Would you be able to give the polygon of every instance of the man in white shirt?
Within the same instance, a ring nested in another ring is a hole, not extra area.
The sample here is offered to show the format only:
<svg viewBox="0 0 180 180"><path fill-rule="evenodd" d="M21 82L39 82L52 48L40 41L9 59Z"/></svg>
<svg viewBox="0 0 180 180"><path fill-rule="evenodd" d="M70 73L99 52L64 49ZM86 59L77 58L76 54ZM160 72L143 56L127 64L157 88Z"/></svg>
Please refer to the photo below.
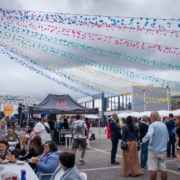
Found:
<svg viewBox="0 0 180 180"><path fill-rule="evenodd" d="M71 133L73 140L73 147L72 147L74 156L76 156L76 152L79 147L79 145L81 146L83 150L82 149L81 157L79 162L82 163L84 163L84 160L83 160L86 150L86 138L88 139L88 129L86 125L85 121L81 120L80 117L81 119L80 115L76 115L76 122L75 120L72 124L72 128ZM85 136L85 132L86 130L86 134L87 136Z"/></svg>
<svg viewBox="0 0 180 180"><path fill-rule="evenodd" d="M42 112L44 113L41 113L41 120L36 124L35 129L36 136L40 136L41 138L42 144L45 144L45 142L51 140L51 136L49 124L45 121L47 121L47 117L46 113ZM49 134L46 129L47 127L49 130Z"/></svg>

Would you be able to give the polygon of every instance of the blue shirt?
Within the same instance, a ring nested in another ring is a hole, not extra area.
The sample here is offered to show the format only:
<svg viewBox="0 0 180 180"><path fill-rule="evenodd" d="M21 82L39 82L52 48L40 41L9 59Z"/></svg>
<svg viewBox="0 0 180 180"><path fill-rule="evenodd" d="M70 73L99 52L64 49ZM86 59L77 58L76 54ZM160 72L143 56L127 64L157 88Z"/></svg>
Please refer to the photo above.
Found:
<svg viewBox="0 0 180 180"><path fill-rule="evenodd" d="M150 125L147 133L143 139L142 138L143 143L148 141L149 139L149 144L148 149L152 151L154 151L158 153L162 153L166 151L167 149L167 144L169 140L169 136L167 128L165 124L160 121L156 121Z"/></svg>

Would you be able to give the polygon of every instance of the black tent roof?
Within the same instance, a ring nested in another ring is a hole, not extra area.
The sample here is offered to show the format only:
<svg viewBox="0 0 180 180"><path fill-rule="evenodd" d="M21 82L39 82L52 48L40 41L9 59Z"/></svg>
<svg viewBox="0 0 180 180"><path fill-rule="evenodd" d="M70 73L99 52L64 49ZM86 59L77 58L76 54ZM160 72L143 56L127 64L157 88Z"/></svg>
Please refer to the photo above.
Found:
<svg viewBox="0 0 180 180"><path fill-rule="evenodd" d="M57 95L49 94L39 105L35 106L30 106L29 109L29 113L38 113L38 114L42 112L46 112L48 114L98 114L98 108L87 108L83 106L82 106L76 102L70 97L72 96L66 95Z"/></svg>

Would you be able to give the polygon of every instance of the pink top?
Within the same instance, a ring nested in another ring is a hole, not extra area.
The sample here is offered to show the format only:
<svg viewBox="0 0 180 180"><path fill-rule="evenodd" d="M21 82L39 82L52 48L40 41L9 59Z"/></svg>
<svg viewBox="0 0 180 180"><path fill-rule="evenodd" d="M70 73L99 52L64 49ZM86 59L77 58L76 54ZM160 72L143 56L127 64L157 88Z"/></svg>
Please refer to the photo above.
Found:
<svg viewBox="0 0 180 180"><path fill-rule="evenodd" d="M30 140L30 141L34 138L36 134L35 133L33 130L30 134L30 138L29 136Z"/></svg>

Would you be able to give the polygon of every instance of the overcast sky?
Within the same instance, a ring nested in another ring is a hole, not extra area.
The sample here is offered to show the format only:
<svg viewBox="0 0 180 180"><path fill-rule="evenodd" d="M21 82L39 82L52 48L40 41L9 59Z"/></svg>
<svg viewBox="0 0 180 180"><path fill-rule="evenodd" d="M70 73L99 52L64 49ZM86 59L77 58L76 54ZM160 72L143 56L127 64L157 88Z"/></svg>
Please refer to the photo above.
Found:
<svg viewBox="0 0 180 180"><path fill-rule="evenodd" d="M180 0L175 0L171 1L167 0L29 0L0 0L0 7L8 9L25 10L49 12L67 13L88 14L119 16L163 18L179 18L179 14ZM35 73L2 55L0 53L0 94L21 95L29 95L36 96L39 102L48 94L70 94L75 100L84 96L84 95L73 91L47 79ZM84 57L94 60L98 62L129 70L131 71L165 79L179 82L179 72L166 70L140 65L114 59L65 47L59 45L49 44L49 46ZM113 31L104 29L82 27L70 25L54 25L56 26L74 29L99 34L112 36L144 42L176 47L180 48L180 43L179 38L175 38L157 35L146 34L144 33L123 32L118 30ZM89 40L78 40L75 38L67 38L64 36L59 35L56 37L83 44L86 44L93 47L100 47L110 51L124 52L131 55L163 61L171 62L175 64L179 63L179 56L167 54L156 51L144 51L134 48L128 48L125 46L121 46L109 45L104 43L88 41ZM29 50L27 53L66 71L69 73L75 74L81 77L105 86L111 87L116 89L127 86L123 84L118 84L112 81L97 77L61 64L55 63L50 60L43 54L39 56ZM92 94L98 93L75 83L73 83L63 78L52 74L42 69L42 71L70 85ZM122 76L112 73L112 75L145 85L153 84L155 86L160 87L162 84L149 81L144 81L137 79L130 78L126 76ZM178 92L180 88L174 87L170 87ZM46 44L46 42L41 41L41 43ZM46 33L47 35L52 36L51 34ZM90 65L89 68L93 68Z"/></svg>

